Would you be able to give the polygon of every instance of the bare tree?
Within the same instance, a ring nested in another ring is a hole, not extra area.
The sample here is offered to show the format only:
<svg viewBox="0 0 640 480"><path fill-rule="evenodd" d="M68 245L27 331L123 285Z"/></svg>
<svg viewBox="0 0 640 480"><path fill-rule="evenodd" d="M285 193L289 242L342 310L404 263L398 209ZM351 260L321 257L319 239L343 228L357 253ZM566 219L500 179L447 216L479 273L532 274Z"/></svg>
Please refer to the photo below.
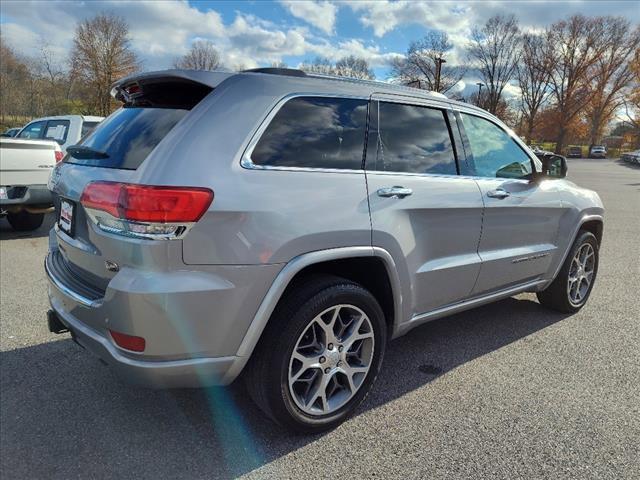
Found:
<svg viewBox="0 0 640 480"><path fill-rule="evenodd" d="M271 68L280 68L284 69L289 68L287 64L285 62L281 61L273 61L271 64Z"/></svg>
<svg viewBox="0 0 640 480"><path fill-rule="evenodd" d="M188 53L180 58L175 60L174 64L174 68L182 69L203 70L212 71L221 68L220 56L212 41L197 40L192 45Z"/></svg>
<svg viewBox="0 0 640 480"><path fill-rule="evenodd" d="M581 15L574 15L567 20L563 20L555 23L546 30L545 39L548 50L551 56L549 63L549 82L551 89L551 95L557 115L556 136L556 153L561 153L563 149L569 127L585 109L591 99L591 84L594 77L593 68L607 46L603 41L603 30L600 18L589 19Z"/></svg>
<svg viewBox="0 0 640 480"><path fill-rule="evenodd" d="M371 80L375 79L375 75L371 69L366 59L352 55L344 57L337 61L335 67L335 74L339 76L349 77L353 78Z"/></svg>
<svg viewBox="0 0 640 480"><path fill-rule="evenodd" d="M594 72L591 100L587 108L590 120L590 147L601 143L604 128L613 117L615 111L625 103L625 91L635 79L631 61L640 46L640 26L632 30L630 23L622 17L606 17L602 19L603 37L606 44L606 50L597 58L593 68Z"/></svg>
<svg viewBox="0 0 640 480"><path fill-rule="evenodd" d="M0 36L0 121L4 124L7 116L15 117L29 114L28 109L29 101L27 93L30 82L30 73L27 65L5 42Z"/></svg>
<svg viewBox="0 0 640 480"><path fill-rule="evenodd" d="M400 83L428 90L445 93L453 88L462 78L465 73L465 69L458 66L452 66L446 63L447 57L453 47L446 33L434 31L425 36L422 40L411 43L404 57L395 58L391 63L391 76ZM440 64L440 72L439 85L437 85L437 74L438 64Z"/></svg>
<svg viewBox="0 0 640 480"><path fill-rule="evenodd" d="M640 48L635 53L634 57L630 63L633 74L632 86L627 98L624 103L626 114L628 118L628 123L636 130L640 132Z"/></svg>
<svg viewBox="0 0 640 480"><path fill-rule="evenodd" d="M77 76L88 89L95 111L101 115L107 115L112 109L110 93L111 84L116 80L137 70L139 66L138 59L131 49L127 24L123 18L110 14L103 13L77 24L71 56L72 73Z"/></svg>
<svg viewBox="0 0 640 480"><path fill-rule="evenodd" d="M335 75L335 70L331 60L325 57L317 57L311 62L305 62L300 65L300 69L306 72L330 75Z"/></svg>
<svg viewBox="0 0 640 480"><path fill-rule="evenodd" d="M486 109L491 113L496 114L505 87L515 76L520 53L519 28L517 19L513 15L507 16L497 15L490 18L482 28L473 28L471 38L471 44L469 48L469 54L471 58L477 65L485 87Z"/></svg>
<svg viewBox="0 0 640 480"><path fill-rule="evenodd" d="M517 70L517 77L521 93L521 100L520 109L522 113L526 140L531 143L537 116L549 95L549 65L550 57L546 51L544 38L540 35L532 34L525 34L522 38L522 51Z"/></svg>

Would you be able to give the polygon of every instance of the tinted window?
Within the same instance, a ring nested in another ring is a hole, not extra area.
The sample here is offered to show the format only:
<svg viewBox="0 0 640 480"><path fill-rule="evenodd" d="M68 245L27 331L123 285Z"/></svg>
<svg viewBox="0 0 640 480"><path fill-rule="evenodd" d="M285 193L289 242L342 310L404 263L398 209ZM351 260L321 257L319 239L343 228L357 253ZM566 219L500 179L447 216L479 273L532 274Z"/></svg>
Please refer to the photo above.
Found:
<svg viewBox="0 0 640 480"><path fill-rule="evenodd" d="M379 102L378 129L376 155L369 157L375 159L374 170L412 173L457 174L456 162L448 127L442 110L431 108L391 103Z"/></svg>
<svg viewBox="0 0 640 480"><path fill-rule="evenodd" d="M476 175L486 177L523 178L532 173L531 160L507 133L495 124L483 118L462 113L462 117L465 130L470 143L472 158Z"/></svg>
<svg viewBox="0 0 640 480"><path fill-rule="evenodd" d="M34 122L28 125L19 133L18 137L20 138L33 139L37 139L42 138L42 133L45 127L46 123L45 121L40 121L38 122Z"/></svg>
<svg viewBox="0 0 640 480"><path fill-rule="evenodd" d="M107 118L80 143L84 147L90 148L89 153L83 152L80 159L68 154L66 162L111 168L136 169L176 124L180 120L187 114L189 110L156 108L121 108ZM91 151L95 152L96 157L92 158Z"/></svg>
<svg viewBox="0 0 640 480"><path fill-rule="evenodd" d="M44 136L44 138L57 141L58 143L63 144L66 140L70 123L70 121L66 120L49 120L47 124Z"/></svg>
<svg viewBox="0 0 640 480"><path fill-rule="evenodd" d="M81 138L85 137L89 132L99 124L99 122L95 122L85 121L82 123L81 132Z"/></svg>
<svg viewBox="0 0 640 480"><path fill-rule="evenodd" d="M251 155L252 160L255 165L318 168L361 169L366 125L367 100L311 97L300 97L288 101L277 113L263 134Z"/></svg>

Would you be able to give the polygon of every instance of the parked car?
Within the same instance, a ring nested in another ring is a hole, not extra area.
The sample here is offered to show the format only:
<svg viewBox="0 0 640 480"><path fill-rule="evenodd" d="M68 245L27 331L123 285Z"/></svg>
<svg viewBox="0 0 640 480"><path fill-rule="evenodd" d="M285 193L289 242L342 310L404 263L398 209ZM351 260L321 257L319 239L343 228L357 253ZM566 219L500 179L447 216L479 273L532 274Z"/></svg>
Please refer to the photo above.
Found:
<svg viewBox="0 0 640 480"><path fill-rule="evenodd" d="M415 89L376 82L334 78L283 69L260 69L237 73L174 70L133 75L114 84L115 97L126 106L112 114L53 170L50 182L58 213L45 266L50 285L49 329L56 333L70 331L75 339L130 381L154 387L188 387L230 383L241 374L251 395L268 416L289 428L309 432L329 429L345 419L365 397L380 370L387 342L428 321L523 292L537 292L541 304L563 312L574 313L585 305L596 278L604 209L597 194L564 180L567 164L558 154L540 160L501 121L477 107Z"/></svg>
<svg viewBox="0 0 640 480"><path fill-rule="evenodd" d="M640 150L637 150L633 151L624 153L621 155L621 159L626 162L640 164Z"/></svg>
<svg viewBox="0 0 640 480"><path fill-rule="evenodd" d="M18 128L10 128L1 134L0 133L0 137L4 137L8 138L15 137L16 135L20 130L19 126Z"/></svg>
<svg viewBox="0 0 640 480"><path fill-rule="evenodd" d="M606 146L602 145L595 145L591 147L590 153L590 157L595 158L606 158L607 154Z"/></svg>
<svg viewBox="0 0 640 480"><path fill-rule="evenodd" d="M63 156L61 148L56 142L43 140L30 140L11 138L0 138L0 217L6 216L9 223L15 230L28 231L36 229L42 225L45 213L53 210L52 196L47 187L48 178L54 166Z"/></svg>
<svg viewBox="0 0 640 480"><path fill-rule="evenodd" d="M567 157L574 158L581 158L582 156L582 148L578 146L570 146L568 149L567 153Z"/></svg>
<svg viewBox="0 0 640 480"><path fill-rule="evenodd" d="M28 139L44 139L53 140L60 144L63 152L66 152L68 146L77 144L82 138L102 121L105 117L92 116L69 115L65 116L55 116L37 119L32 121L20 130L16 137Z"/></svg>
<svg viewBox="0 0 640 480"><path fill-rule="evenodd" d="M546 156L550 156L555 154L554 153L549 151L544 150L537 146L532 146L531 149L536 156L541 159Z"/></svg>

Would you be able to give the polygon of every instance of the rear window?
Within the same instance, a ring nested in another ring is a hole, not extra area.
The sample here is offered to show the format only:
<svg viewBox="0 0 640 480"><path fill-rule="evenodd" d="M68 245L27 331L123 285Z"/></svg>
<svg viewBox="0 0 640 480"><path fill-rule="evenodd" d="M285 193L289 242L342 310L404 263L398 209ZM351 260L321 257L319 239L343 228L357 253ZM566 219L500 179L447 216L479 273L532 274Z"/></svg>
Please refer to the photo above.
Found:
<svg viewBox="0 0 640 480"><path fill-rule="evenodd" d="M189 111L185 109L123 107L115 112L106 119L81 142L82 149L81 153L74 153L73 148L68 148L68 154L65 161L69 163L120 169L136 169L167 134Z"/></svg>
<svg viewBox="0 0 640 480"><path fill-rule="evenodd" d="M367 113L367 101L358 99L315 97L298 97L287 102L277 113L263 134L251 155L253 164L264 166L315 168L346 169L361 169L363 155Z"/></svg>

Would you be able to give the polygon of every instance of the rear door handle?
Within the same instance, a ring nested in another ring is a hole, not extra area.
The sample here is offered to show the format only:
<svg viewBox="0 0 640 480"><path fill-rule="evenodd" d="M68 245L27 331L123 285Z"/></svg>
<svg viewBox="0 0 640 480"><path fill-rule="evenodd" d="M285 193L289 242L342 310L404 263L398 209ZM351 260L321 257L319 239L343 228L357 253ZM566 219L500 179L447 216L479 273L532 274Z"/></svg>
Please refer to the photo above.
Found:
<svg viewBox="0 0 640 480"><path fill-rule="evenodd" d="M501 188L496 188L498 189L487 191L487 196L492 198L503 199L510 196L510 193L505 190Z"/></svg>
<svg viewBox="0 0 640 480"><path fill-rule="evenodd" d="M413 194L412 189L399 186L395 186L393 187L387 187L377 190L377 195L381 197L392 198L398 198L400 199Z"/></svg>

